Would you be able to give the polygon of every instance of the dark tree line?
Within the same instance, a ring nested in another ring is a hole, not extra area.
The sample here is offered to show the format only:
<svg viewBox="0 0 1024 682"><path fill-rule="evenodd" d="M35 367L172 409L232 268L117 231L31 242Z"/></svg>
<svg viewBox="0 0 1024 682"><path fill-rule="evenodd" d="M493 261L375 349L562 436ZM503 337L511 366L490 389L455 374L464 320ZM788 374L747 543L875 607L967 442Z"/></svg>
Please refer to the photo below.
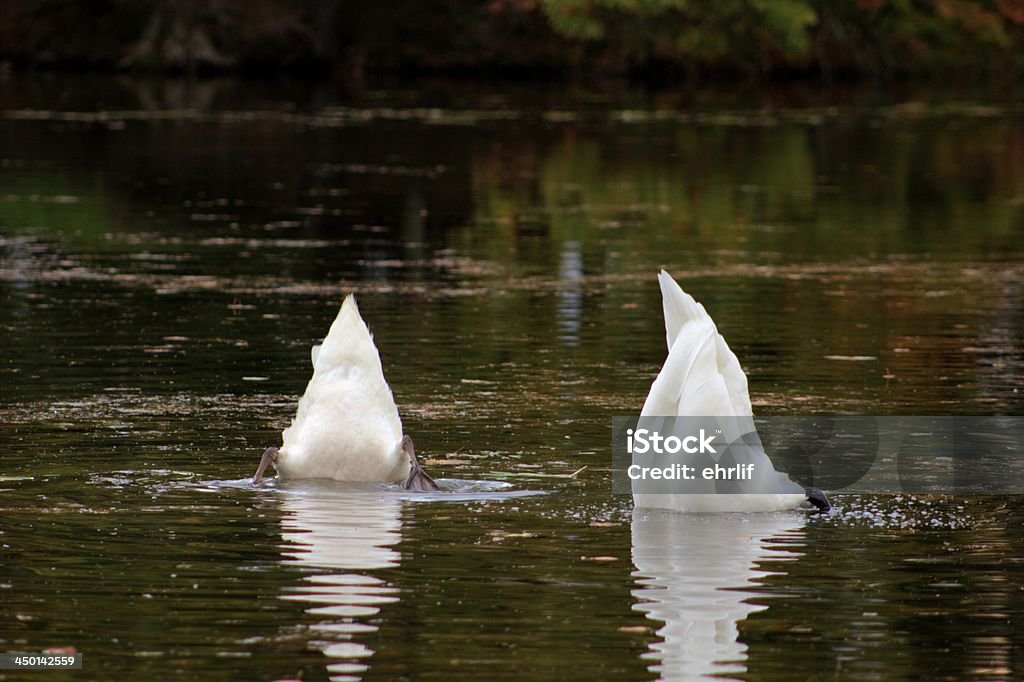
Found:
<svg viewBox="0 0 1024 682"><path fill-rule="evenodd" d="M6 0L0 4L0 58L18 64L70 66L169 71L219 70L337 72L355 77L367 71L412 70L520 70L642 74L663 71L697 74L724 72L777 75L796 74L881 78L922 73L969 72L1020 73L1024 68L1024 0L488 0L398 0L374 3L334 0L98 0L86 3L69 0Z"/></svg>

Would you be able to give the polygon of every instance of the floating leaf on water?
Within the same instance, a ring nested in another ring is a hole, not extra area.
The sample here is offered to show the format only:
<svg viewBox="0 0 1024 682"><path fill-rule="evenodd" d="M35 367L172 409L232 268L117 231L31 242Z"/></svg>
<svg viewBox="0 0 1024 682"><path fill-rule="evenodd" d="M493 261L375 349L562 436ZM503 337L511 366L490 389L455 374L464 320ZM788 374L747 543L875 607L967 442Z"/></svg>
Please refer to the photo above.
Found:
<svg viewBox="0 0 1024 682"><path fill-rule="evenodd" d="M582 556L579 558L583 561L602 562L614 562L619 561L619 558L617 557L606 555L602 555L598 556L591 556L593 557Z"/></svg>
<svg viewBox="0 0 1024 682"><path fill-rule="evenodd" d="M489 535L494 542L499 542L509 538L522 538L526 539L540 537L540 535L532 532L520 532L514 533L501 530L490 531Z"/></svg>
<svg viewBox="0 0 1024 682"><path fill-rule="evenodd" d="M581 472L589 467L585 466L569 474L553 474L526 472L505 472L495 471L487 472L487 476L506 477L523 477L532 478L536 477L547 478L575 479Z"/></svg>

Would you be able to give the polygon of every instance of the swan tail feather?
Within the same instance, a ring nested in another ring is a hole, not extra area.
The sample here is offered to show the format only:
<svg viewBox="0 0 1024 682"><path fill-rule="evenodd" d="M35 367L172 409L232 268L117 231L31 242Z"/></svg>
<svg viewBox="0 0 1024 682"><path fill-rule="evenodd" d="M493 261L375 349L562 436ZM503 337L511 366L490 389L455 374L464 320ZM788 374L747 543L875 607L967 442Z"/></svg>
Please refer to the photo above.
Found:
<svg viewBox="0 0 1024 682"><path fill-rule="evenodd" d="M689 322L711 320L704 308L689 295L685 293L679 285L665 270L661 270L658 276L662 294L667 346L671 350L683 326Z"/></svg>
<svg viewBox="0 0 1024 682"><path fill-rule="evenodd" d="M378 375L383 379L383 372L379 355L371 334L359 311L354 295L350 294L346 297L336 318L332 324L327 336L319 347L314 346L311 353L315 372L328 371L337 367L358 367Z"/></svg>
<svg viewBox="0 0 1024 682"><path fill-rule="evenodd" d="M752 416L752 407L749 396L747 379L736 356L731 350L704 306L682 290L679 284L663 269L659 274L659 282L662 293L667 338L671 357L680 335L693 341L684 341L683 348L692 343L702 345L706 343L705 330L708 325L713 330L714 352L704 355L709 359L713 358L716 370L728 393L728 409L719 415ZM687 411L679 414L701 414Z"/></svg>

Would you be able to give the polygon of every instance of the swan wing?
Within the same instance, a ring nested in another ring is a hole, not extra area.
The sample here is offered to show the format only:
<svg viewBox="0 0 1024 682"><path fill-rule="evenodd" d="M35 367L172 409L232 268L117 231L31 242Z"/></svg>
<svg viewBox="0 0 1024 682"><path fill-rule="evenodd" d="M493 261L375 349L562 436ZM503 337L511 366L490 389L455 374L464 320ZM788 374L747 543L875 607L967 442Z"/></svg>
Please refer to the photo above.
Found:
<svg viewBox="0 0 1024 682"><path fill-rule="evenodd" d="M640 416L736 416L726 381L719 371L717 359L718 348L715 338L717 332L710 320L696 320L687 323L682 327L661 371L653 383Z"/></svg>

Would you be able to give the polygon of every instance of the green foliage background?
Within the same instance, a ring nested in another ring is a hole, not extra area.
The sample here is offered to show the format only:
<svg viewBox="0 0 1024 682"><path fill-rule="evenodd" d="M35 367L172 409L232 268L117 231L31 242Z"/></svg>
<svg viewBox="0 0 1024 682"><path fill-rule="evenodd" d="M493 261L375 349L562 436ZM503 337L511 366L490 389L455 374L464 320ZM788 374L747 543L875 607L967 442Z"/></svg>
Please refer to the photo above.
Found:
<svg viewBox="0 0 1024 682"><path fill-rule="evenodd" d="M681 72L690 74L728 71L755 74L818 74L875 77L955 71L1020 74L1024 64L1024 0L486 0L398 0L386 3L346 3L339 0L102 0L86 3L63 0L8 0L0 5L0 58L17 63L166 70L338 70L354 75L377 70L534 70L606 73Z"/></svg>

